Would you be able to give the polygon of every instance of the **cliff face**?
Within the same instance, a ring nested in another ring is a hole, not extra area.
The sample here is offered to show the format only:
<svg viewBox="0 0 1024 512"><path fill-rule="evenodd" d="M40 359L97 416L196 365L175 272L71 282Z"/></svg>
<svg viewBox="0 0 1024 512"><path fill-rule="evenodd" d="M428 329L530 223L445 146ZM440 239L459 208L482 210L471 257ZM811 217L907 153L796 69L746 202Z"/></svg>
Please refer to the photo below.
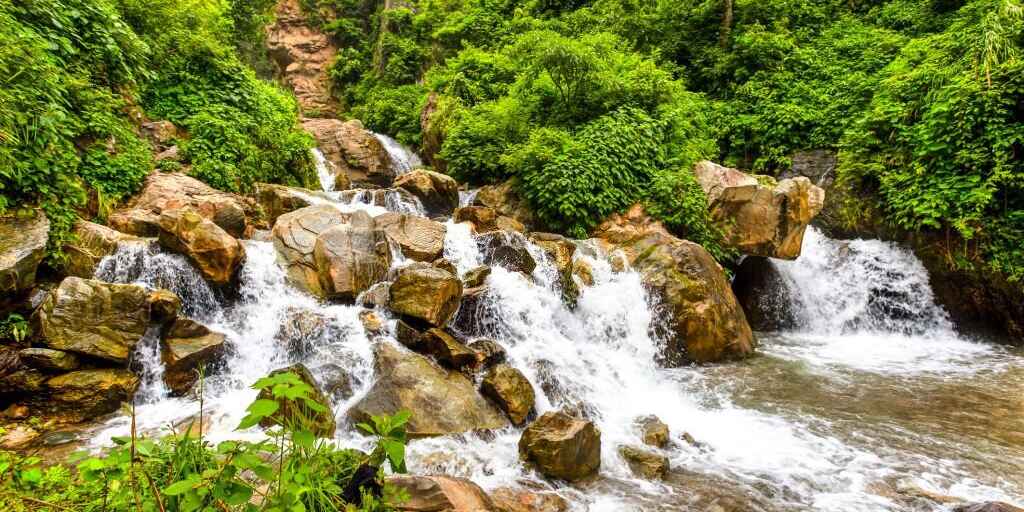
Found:
<svg viewBox="0 0 1024 512"><path fill-rule="evenodd" d="M293 90L305 117L335 117L338 112L338 104L331 95L328 71L336 56L337 49L328 36L311 25L299 4L299 0L282 0L277 6L275 12L275 22L267 28L267 42L269 53L278 67L280 80Z"/></svg>

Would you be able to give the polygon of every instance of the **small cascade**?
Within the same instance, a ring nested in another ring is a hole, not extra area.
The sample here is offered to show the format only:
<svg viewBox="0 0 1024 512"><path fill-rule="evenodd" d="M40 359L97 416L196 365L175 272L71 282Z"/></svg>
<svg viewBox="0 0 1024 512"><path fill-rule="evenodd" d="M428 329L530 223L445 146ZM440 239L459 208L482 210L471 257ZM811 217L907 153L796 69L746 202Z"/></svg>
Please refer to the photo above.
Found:
<svg viewBox="0 0 1024 512"><path fill-rule="evenodd" d="M394 172L396 176L406 173L423 165L421 160L418 155L410 149L406 147L394 139L386 135L378 133L373 134L381 143L388 154Z"/></svg>
<svg viewBox="0 0 1024 512"><path fill-rule="evenodd" d="M336 177L337 171L333 163L326 159L322 152L318 147L311 150L313 156L318 177L323 191L329 192L335 190Z"/></svg>
<svg viewBox="0 0 1024 512"><path fill-rule="evenodd" d="M169 391L164 382L164 367L161 356L160 333L159 327L154 326L149 328L144 336L137 345L131 361L130 366L136 370L140 377L140 383L135 395L134 400L137 405L155 403L169 396Z"/></svg>
<svg viewBox="0 0 1024 512"><path fill-rule="evenodd" d="M462 190L459 191L459 207L465 207L473 205L478 194L480 189L478 187L473 189L464 191Z"/></svg>

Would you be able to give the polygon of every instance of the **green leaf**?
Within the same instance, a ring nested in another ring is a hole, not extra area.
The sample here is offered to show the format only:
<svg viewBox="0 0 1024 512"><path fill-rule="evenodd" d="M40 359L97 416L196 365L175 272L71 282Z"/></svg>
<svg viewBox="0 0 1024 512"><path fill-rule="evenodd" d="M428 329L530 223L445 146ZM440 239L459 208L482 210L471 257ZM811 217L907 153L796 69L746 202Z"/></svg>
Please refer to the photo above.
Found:
<svg viewBox="0 0 1024 512"><path fill-rule="evenodd" d="M312 448L316 438L312 432L308 430L297 430L292 435L292 439L295 444L303 448L309 449Z"/></svg>
<svg viewBox="0 0 1024 512"><path fill-rule="evenodd" d="M172 484L164 489L163 494L170 496L176 496L189 491L197 484L196 480L190 478L185 480L179 481Z"/></svg>

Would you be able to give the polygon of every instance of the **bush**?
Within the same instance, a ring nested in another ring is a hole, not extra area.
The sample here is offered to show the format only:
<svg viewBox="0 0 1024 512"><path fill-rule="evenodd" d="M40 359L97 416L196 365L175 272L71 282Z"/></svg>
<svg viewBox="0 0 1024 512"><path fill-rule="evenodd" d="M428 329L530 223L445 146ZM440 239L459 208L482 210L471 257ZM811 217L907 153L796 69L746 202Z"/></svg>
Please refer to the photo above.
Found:
<svg viewBox="0 0 1024 512"><path fill-rule="evenodd" d="M513 174L502 161L503 156L528 137L530 124L529 114L517 98L508 96L498 100L481 104L453 114L440 155L448 163L448 172L460 181L480 184L497 182L508 178Z"/></svg>

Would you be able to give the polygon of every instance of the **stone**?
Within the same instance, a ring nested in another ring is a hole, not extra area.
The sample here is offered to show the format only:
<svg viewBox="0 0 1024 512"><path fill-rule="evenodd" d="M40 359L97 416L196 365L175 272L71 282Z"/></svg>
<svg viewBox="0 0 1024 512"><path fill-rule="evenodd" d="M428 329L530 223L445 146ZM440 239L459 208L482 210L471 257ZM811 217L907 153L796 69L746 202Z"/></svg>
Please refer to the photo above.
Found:
<svg viewBox="0 0 1024 512"><path fill-rule="evenodd" d="M789 259L797 259L801 250L803 236L807 226L823 208L825 195L824 190L813 184L805 177L788 178L775 183L703 160L695 165L694 172L707 197L712 222L723 232L726 245L737 249L744 254Z"/></svg>
<svg viewBox="0 0 1024 512"><path fill-rule="evenodd" d="M792 329L798 326L799 318L793 307L797 299L793 297L781 274L769 258L757 256L744 257L736 271L732 283L732 288L736 297L744 312L750 326L756 331L776 331Z"/></svg>
<svg viewBox="0 0 1024 512"><path fill-rule="evenodd" d="M432 261L432 266L446 271L454 275L458 276L458 271L455 265L449 260L445 258L440 258Z"/></svg>
<svg viewBox="0 0 1024 512"><path fill-rule="evenodd" d="M574 304L579 295L579 289L574 278L574 257L576 250L576 245L570 240L560 235L549 233L532 233L528 236L532 242L543 250L553 263L558 273L558 285L562 291L563 298L567 304Z"/></svg>
<svg viewBox="0 0 1024 512"><path fill-rule="evenodd" d="M403 255L407 258L422 262L431 262L443 256L445 238L447 229L444 224L417 216L394 213L385 213L374 218L376 225L386 233L388 239L399 246Z"/></svg>
<svg viewBox="0 0 1024 512"><path fill-rule="evenodd" d="M593 269L590 263L581 259L577 259L573 261L572 268L572 275L579 279L582 284L586 286L593 286L594 284Z"/></svg>
<svg viewBox="0 0 1024 512"><path fill-rule="evenodd" d="M372 311L364 311L359 312L359 318L365 330L369 334L378 334L382 333L384 328L383 321L377 314Z"/></svg>
<svg viewBox="0 0 1024 512"><path fill-rule="evenodd" d="M31 412L28 406L21 404L12 404L6 408L0 415L5 418L15 420L26 419L31 416Z"/></svg>
<svg viewBox="0 0 1024 512"><path fill-rule="evenodd" d="M57 371L70 371L79 368L81 364L78 358L74 354L67 352L58 350L43 348L28 348L20 351L19 354L20 361L31 367L42 370Z"/></svg>
<svg viewBox="0 0 1024 512"><path fill-rule="evenodd" d="M117 231L108 227L79 219L75 224L72 232L74 237L62 247L67 258L62 270L68 275L88 279L93 277L97 266L103 258L114 253L122 243L146 243L144 239Z"/></svg>
<svg viewBox="0 0 1024 512"><path fill-rule="evenodd" d="M278 369L271 372L268 377L290 372L314 389L308 397L325 408L324 412L318 412L309 408L301 401L291 400L284 398L278 399L279 409L272 415L263 419L260 423L262 427L267 428L277 425L285 425L292 422L297 422L304 417L309 419L309 423L297 425L301 428L310 430L319 437L330 439L334 436L336 425L335 416L330 401L305 365L298 363L287 367ZM265 389L260 391L257 399L274 399L270 391Z"/></svg>
<svg viewBox="0 0 1024 512"><path fill-rule="evenodd" d="M980 503L972 503L958 506L953 508L953 512L1024 512L1024 509L1002 502L984 502Z"/></svg>
<svg viewBox="0 0 1024 512"><path fill-rule="evenodd" d="M521 234L505 231L497 231L477 236L476 241L481 252L483 264L494 266L500 266L514 272L521 272L528 275L532 274L537 265L535 260L527 248L527 241Z"/></svg>
<svg viewBox="0 0 1024 512"><path fill-rule="evenodd" d="M425 264L414 264L399 270L398 276L390 286L390 308L396 313L424 321L436 327L443 327L449 322L459 307L463 291L461 281L451 273Z"/></svg>
<svg viewBox="0 0 1024 512"><path fill-rule="evenodd" d="M331 93L331 81L329 73L337 54L337 49L328 35L321 31L303 9L300 0L284 0L276 3L272 24L266 28L266 46L269 55L277 67L279 80L293 91L303 115L311 117L335 117L340 108Z"/></svg>
<svg viewBox="0 0 1024 512"><path fill-rule="evenodd" d="M305 355L310 352L314 341L324 339L330 328L328 319L315 311L297 307L291 307L286 310L278 331L275 335L275 340L285 346L290 353Z"/></svg>
<svg viewBox="0 0 1024 512"><path fill-rule="evenodd" d="M473 204L477 206L491 207L498 215L511 218L527 227L532 227L537 223L531 207L521 198L516 190L519 184L516 177L499 184L483 186L478 191Z"/></svg>
<svg viewBox="0 0 1024 512"><path fill-rule="evenodd" d="M754 353L755 341L744 314L735 297L723 269L700 245L673 237L663 226L646 215L641 205L636 205L623 215L612 215L593 234L604 243L609 254L618 251L641 276L644 284L660 303L658 307L664 323L656 327L664 329L665 346L661 355L662 363L669 365L712 362L746 357Z"/></svg>
<svg viewBox="0 0 1024 512"><path fill-rule="evenodd" d="M636 423L640 428L644 444L660 448L664 448L668 445L670 434L668 425L661 421L657 416L649 415L637 419Z"/></svg>
<svg viewBox="0 0 1024 512"><path fill-rule="evenodd" d="M491 272L491 268L485 265L474 268L467 272L463 278L463 283L465 288L475 288L484 285Z"/></svg>
<svg viewBox="0 0 1024 512"><path fill-rule="evenodd" d="M509 232L526 233L527 229L525 225L513 218L505 216L498 216L495 222L495 226L496 230Z"/></svg>
<svg viewBox="0 0 1024 512"><path fill-rule="evenodd" d="M484 368L489 368L495 365L506 362L507 358L507 353L505 349L494 340L483 338L469 343L468 347L476 353L481 366Z"/></svg>
<svg viewBox="0 0 1024 512"><path fill-rule="evenodd" d="M183 160L180 149L177 145L171 145L171 146L158 153L154 156L154 161L159 162L163 161L180 162Z"/></svg>
<svg viewBox="0 0 1024 512"><path fill-rule="evenodd" d="M302 125L305 130L313 135L326 160L332 164L337 173L346 175L354 186L389 187L395 177L387 151L379 140L357 120L342 121L337 119L302 119Z"/></svg>
<svg viewBox="0 0 1024 512"><path fill-rule="evenodd" d="M40 437L40 433L33 428L23 425L18 425L8 430L4 431L0 437L0 449L7 450L20 450L29 447L34 441Z"/></svg>
<svg viewBox="0 0 1024 512"><path fill-rule="evenodd" d="M257 183L255 195L256 201L262 209L270 225L274 224L280 216L325 201L332 200L330 195L324 192L275 184Z"/></svg>
<svg viewBox="0 0 1024 512"><path fill-rule="evenodd" d="M142 123L141 128L142 134L157 147L166 147L177 138L179 137L178 128L171 122L167 120L154 121Z"/></svg>
<svg viewBox="0 0 1024 512"><path fill-rule="evenodd" d="M439 110L439 95L435 92L431 92L420 114L420 124L422 139L420 149L424 159L436 171L444 173L447 167L446 162L439 156L445 137L445 123L435 119L436 114Z"/></svg>
<svg viewBox="0 0 1024 512"><path fill-rule="evenodd" d="M9 393L18 394L23 393L32 394L40 392L44 390L46 381L48 376L37 369L20 366L5 375L0 380L0 393Z"/></svg>
<svg viewBox="0 0 1024 512"><path fill-rule="evenodd" d="M589 421L575 418L561 411L544 413L524 430L519 442L520 458L531 463L545 476L571 481L577 481L597 473L601 462L601 432Z"/></svg>
<svg viewBox="0 0 1024 512"><path fill-rule="evenodd" d="M50 222L41 210L33 210L27 215L0 216L0 296L17 294L31 289L35 284L36 272L45 255L49 236Z"/></svg>
<svg viewBox="0 0 1024 512"><path fill-rule="evenodd" d="M448 367L456 369L471 368L478 364L477 353L456 339L450 333L438 328L430 328L421 335L419 343L423 351L435 357L439 362Z"/></svg>
<svg viewBox="0 0 1024 512"><path fill-rule="evenodd" d="M376 347L375 364L377 380L363 398L350 409L350 417L355 423L368 421L371 416L386 414L390 415L404 409L412 413L406 429L409 436L415 438L461 433L484 429L499 429L508 425L508 421L503 414L476 391L473 381L460 372L440 368L426 357L400 348L388 342L382 342Z"/></svg>
<svg viewBox="0 0 1024 512"><path fill-rule="evenodd" d="M352 300L385 277L391 265L391 254L384 230L376 226L374 221L365 211L356 211L350 218L348 223L329 228L320 233L314 244L313 257L323 297Z"/></svg>
<svg viewBox="0 0 1024 512"><path fill-rule="evenodd" d="M393 183L393 187L405 189L420 200L426 210L427 214L431 216L450 216L459 205L458 183L452 177L436 172L423 169L417 169L398 176Z"/></svg>
<svg viewBox="0 0 1024 512"><path fill-rule="evenodd" d="M506 412L514 425L522 426L533 409L535 402L535 394L532 385L520 371L506 364L498 364L490 369L485 376L481 385L481 393L495 402L499 408Z"/></svg>
<svg viewBox="0 0 1024 512"><path fill-rule="evenodd" d="M569 502L557 494L550 492L535 492L519 488L503 487L494 490L489 494L497 510L501 512L567 512L569 508Z"/></svg>
<svg viewBox="0 0 1024 512"><path fill-rule="evenodd" d="M162 359L164 366L163 380L172 393L180 396L188 393L198 380L198 371L218 361L224 355L226 335L211 330L205 326L189 318L179 317L169 327L163 336L162 351Z"/></svg>
<svg viewBox="0 0 1024 512"><path fill-rule="evenodd" d="M355 388L352 375L343 366L336 364L326 364L317 369L322 378L324 383L323 390L336 401L345 401L352 397Z"/></svg>
<svg viewBox="0 0 1024 512"><path fill-rule="evenodd" d="M114 284L68 276L50 294L37 311L39 333L47 346L54 349L75 352L105 359L118 363L126 362L145 333L150 323L149 291L138 285Z"/></svg>
<svg viewBox="0 0 1024 512"><path fill-rule="evenodd" d="M151 321L155 323L164 324L174 321L181 310L182 305L182 301L174 292L164 289L156 289L149 292L147 302L149 303L151 315Z"/></svg>
<svg viewBox="0 0 1024 512"><path fill-rule="evenodd" d="M479 486L467 479L443 476L390 475L385 480L386 484L393 487L408 496L407 500L394 504L395 510L413 512L496 512L497 510L490 498Z"/></svg>
<svg viewBox="0 0 1024 512"><path fill-rule="evenodd" d="M396 322L395 336L398 341L411 350L420 350L423 345L422 336L423 336L422 332L405 321L399 318Z"/></svg>
<svg viewBox="0 0 1024 512"><path fill-rule="evenodd" d="M200 216L211 221L231 236L237 238L244 236L247 231L249 219L257 216L257 209L251 200L235 194L219 191L194 178L180 172L153 172L148 175L140 193L129 201L124 209L116 211L108 217L107 225L119 231L142 237L157 237L160 231L160 216L165 212L176 211L187 207L196 211Z"/></svg>
<svg viewBox="0 0 1024 512"><path fill-rule="evenodd" d="M278 261L285 269L289 283L301 290L322 298L327 295L321 284L314 257L314 250L318 236L328 229L348 222L351 216L328 204L306 207L280 216L272 229L273 241Z"/></svg>
<svg viewBox="0 0 1024 512"><path fill-rule="evenodd" d="M498 216L494 209L481 206L468 206L455 209L453 214L453 218L456 223L469 222L474 232L480 234L496 230L497 228L496 224Z"/></svg>
<svg viewBox="0 0 1024 512"><path fill-rule="evenodd" d="M633 472L639 476L650 479L661 479L665 478L670 468L669 461L667 457L639 447L626 445L628 446L619 446L619 453L626 461Z"/></svg>
<svg viewBox="0 0 1024 512"><path fill-rule="evenodd" d="M212 221L205 218L192 208L164 211L160 218L159 242L164 248L183 255L197 268L206 280L216 285L224 286L234 282L238 271L245 259L245 249L241 243Z"/></svg>
<svg viewBox="0 0 1024 512"><path fill-rule="evenodd" d="M47 380L46 385L50 392L52 405L66 412L77 421L89 420L118 410L120 404L131 399L139 385L139 377L130 371L122 369L94 369L69 372Z"/></svg>

